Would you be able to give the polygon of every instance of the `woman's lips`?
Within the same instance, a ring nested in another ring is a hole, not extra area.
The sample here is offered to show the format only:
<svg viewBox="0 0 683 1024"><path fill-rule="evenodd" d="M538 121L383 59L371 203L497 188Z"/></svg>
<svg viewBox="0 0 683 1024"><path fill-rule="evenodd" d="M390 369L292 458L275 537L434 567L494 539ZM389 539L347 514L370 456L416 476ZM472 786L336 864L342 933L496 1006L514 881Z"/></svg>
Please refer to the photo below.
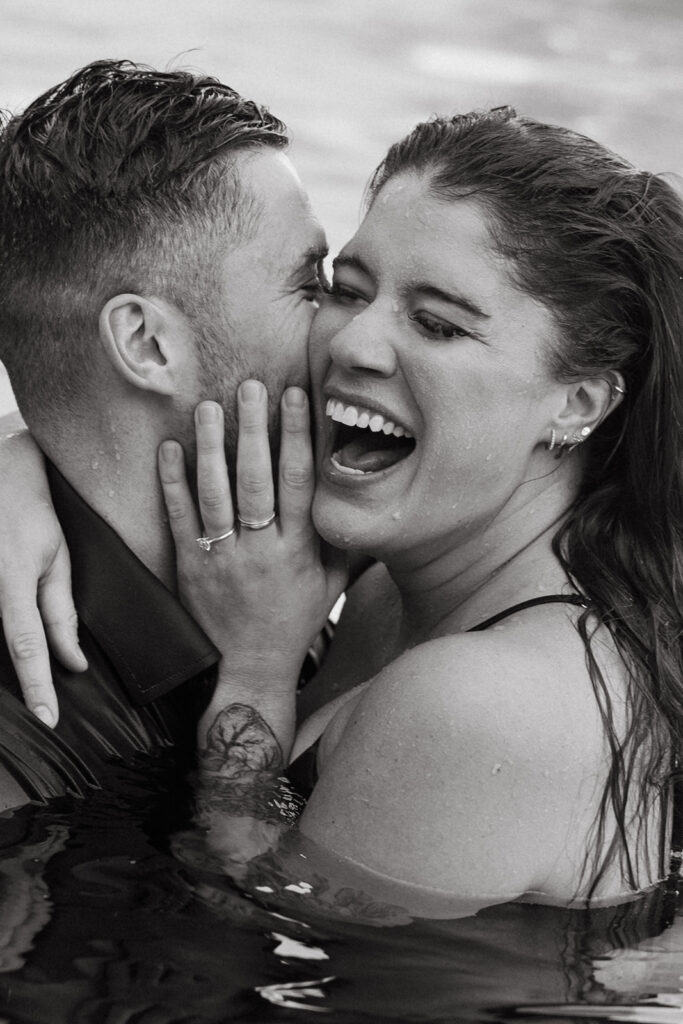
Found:
<svg viewBox="0 0 683 1024"><path fill-rule="evenodd" d="M410 455L415 447L414 437L405 427L372 408L343 403L340 399L330 398L326 406L326 415L338 426L332 436L330 462L339 473L352 476L363 476L387 470Z"/></svg>

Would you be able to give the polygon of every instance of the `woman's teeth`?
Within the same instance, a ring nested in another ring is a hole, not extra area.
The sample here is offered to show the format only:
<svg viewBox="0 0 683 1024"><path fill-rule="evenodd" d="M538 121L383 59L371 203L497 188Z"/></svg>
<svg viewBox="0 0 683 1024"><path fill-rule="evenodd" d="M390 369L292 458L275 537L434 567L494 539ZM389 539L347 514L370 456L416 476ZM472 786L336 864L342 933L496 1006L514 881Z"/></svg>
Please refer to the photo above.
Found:
<svg viewBox="0 0 683 1024"><path fill-rule="evenodd" d="M361 409L352 405L346 405L340 401L330 398L326 406L326 415L335 421L350 427L356 427L362 429L368 429L372 432L377 433L382 432L387 435L399 437L413 438L412 434L403 427L385 418L382 414L366 409Z"/></svg>

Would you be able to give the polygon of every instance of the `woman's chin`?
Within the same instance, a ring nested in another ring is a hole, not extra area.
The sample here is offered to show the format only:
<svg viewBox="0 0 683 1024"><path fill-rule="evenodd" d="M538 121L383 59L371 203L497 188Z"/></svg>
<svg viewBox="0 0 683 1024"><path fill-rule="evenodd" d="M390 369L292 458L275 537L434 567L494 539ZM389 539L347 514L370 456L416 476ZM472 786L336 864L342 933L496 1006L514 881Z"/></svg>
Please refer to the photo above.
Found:
<svg viewBox="0 0 683 1024"><path fill-rule="evenodd" d="M382 527L368 514L324 493L323 489L319 487L316 492L312 508L312 516L315 529L322 538L336 548L372 553L381 543Z"/></svg>

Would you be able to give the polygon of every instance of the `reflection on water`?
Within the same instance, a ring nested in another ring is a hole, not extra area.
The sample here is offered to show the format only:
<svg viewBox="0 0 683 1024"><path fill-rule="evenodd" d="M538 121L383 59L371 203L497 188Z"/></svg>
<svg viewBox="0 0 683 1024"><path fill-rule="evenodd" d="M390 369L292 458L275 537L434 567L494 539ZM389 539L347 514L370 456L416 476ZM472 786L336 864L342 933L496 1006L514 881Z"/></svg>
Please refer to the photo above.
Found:
<svg viewBox="0 0 683 1024"><path fill-rule="evenodd" d="M622 907L590 912L511 904L489 908L470 918L370 927L354 924L352 909L332 919L306 911L306 899L273 908L238 892L226 879L180 862L170 854L164 823L175 798L163 762L146 762L135 769L116 769L105 792L83 801L64 799L47 808L26 808L4 820L5 847L0 862L0 1018L16 1024L216 1024L228 1022L301 1020L311 1012L339 1024L363 1022L557 1020L570 1016L596 1020L680 1021L682 1012L683 917L675 918L674 898L663 889Z"/></svg>

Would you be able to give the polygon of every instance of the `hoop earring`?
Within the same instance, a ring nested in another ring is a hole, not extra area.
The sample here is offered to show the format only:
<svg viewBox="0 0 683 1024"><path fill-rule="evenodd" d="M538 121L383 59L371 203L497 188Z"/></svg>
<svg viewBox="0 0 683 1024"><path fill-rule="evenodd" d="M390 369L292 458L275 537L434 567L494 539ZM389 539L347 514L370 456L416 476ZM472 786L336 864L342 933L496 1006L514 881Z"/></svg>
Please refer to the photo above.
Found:
<svg viewBox="0 0 683 1024"><path fill-rule="evenodd" d="M556 431L553 427L551 430L551 435L550 440L547 444L547 451L553 451L556 446L556 438L557 436Z"/></svg>

